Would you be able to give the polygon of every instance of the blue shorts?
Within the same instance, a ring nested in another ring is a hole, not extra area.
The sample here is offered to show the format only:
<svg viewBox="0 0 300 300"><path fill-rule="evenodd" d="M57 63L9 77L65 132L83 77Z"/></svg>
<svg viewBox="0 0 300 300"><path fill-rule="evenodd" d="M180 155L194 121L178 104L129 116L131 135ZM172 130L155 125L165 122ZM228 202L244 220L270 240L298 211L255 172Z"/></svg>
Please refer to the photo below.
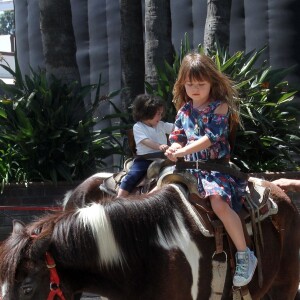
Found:
<svg viewBox="0 0 300 300"><path fill-rule="evenodd" d="M128 173L122 180L120 186L120 188L129 192L131 192L137 185L142 178L146 175L148 167L154 161L150 160L140 159L135 159Z"/></svg>

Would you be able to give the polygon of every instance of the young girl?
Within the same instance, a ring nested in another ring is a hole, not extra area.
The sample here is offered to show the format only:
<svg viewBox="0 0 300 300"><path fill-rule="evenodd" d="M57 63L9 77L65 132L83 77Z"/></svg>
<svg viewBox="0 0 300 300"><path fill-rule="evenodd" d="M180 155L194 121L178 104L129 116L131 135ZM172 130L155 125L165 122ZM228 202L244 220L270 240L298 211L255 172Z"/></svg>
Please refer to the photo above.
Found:
<svg viewBox="0 0 300 300"><path fill-rule="evenodd" d="M182 61L177 80L174 86L173 92L175 105L178 111L175 122L175 128L170 137L171 146L166 152L166 156L171 160L176 161L178 157L184 157L188 161L204 160L209 161L220 160L229 162L230 155L229 132L229 117L237 123L239 122L239 115L234 100L237 93L229 79L217 69L213 61L208 56L194 52L187 54ZM226 174L215 171L208 172L204 170L194 169L190 172L197 178L199 194L203 197L209 197L212 208L215 213L223 223L237 250L236 257L236 268L233 280L234 286L242 286L248 284L252 279L257 263L254 253L247 248L241 222L236 212L241 208L246 186L246 182Z"/></svg>
<svg viewBox="0 0 300 300"><path fill-rule="evenodd" d="M153 153L159 151L165 151L168 147L166 134L170 134L174 127L173 123L162 122L161 120L165 112L165 102L159 97L142 94L142 95L137 96L133 103L133 118L136 122L133 127L133 132L136 145L136 155L143 155ZM134 161L132 166L127 174L122 181L117 196L127 196L145 175L149 166L154 161L150 159L136 158Z"/></svg>

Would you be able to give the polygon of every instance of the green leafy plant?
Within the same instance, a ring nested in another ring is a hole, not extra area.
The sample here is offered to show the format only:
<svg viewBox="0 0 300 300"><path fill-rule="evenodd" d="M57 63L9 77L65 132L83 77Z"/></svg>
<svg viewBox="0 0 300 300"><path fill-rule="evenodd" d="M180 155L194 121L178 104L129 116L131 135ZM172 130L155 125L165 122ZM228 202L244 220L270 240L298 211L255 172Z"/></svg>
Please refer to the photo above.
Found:
<svg viewBox="0 0 300 300"><path fill-rule="evenodd" d="M5 11L0 14L0 34L3 35L13 34L15 31L15 17L14 10L9 10L11 11Z"/></svg>
<svg viewBox="0 0 300 300"><path fill-rule="evenodd" d="M123 153L118 142L118 135L108 130L104 133L100 130L94 130L95 126L99 121L95 114L103 97L100 97L101 75L98 84L81 87L77 82L66 84L53 76L47 77L45 72L41 70L37 72L31 70L31 74L23 79L17 63L15 72L5 65L0 65L11 73L15 79L15 86L10 86L0 80L0 88L6 93L0 100L0 150L2 154L0 164L0 174L3 182L37 181L49 181L56 182L60 180L69 181L83 179L100 169L106 166L104 159L110 155ZM88 107L84 106L84 99L96 90L94 101ZM109 99L116 94L113 93L103 98Z"/></svg>
<svg viewBox="0 0 300 300"><path fill-rule="evenodd" d="M0 192L2 193L5 185L6 183L14 181L15 182L28 182L26 174L18 162L22 160L22 157L20 157L19 153L16 149L16 145L6 144L8 145L3 145L3 143L1 140L0 145L0 180L1 178L0 185Z"/></svg>
<svg viewBox="0 0 300 300"><path fill-rule="evenodd" d="M300 112L292 101L297 92L296 88L291 88L284 78L291 72L293 68L273 70L265 61L259 66L259 58L266 48L246 53L239 51L231 55L216 42L214 48L208 54L215 62L220 71L228 75L235 83L240 95L239 102L243 127L238 128L235 146L232 155L232 159L243 171L254 172L299 170L299 165L295 161L295 157L299 157L300 151L299 120ZM165 64L164 69L158 69L158 87L154 90L150 85L146 83L147 92L159 95L165 99L170 107L168 119L173 121L175 116L174 109L171 103L172 97L172 91L182 59L191 49L187 35L186 34L180 48L180 53L176 54L173 65ZM197 51L204 54L204 48L199 44Z"/></svg>
<svg viewBox="0 0 300 300"><path fill-rule="evenodd" d="M134 121L132 117L132 106L129 106L127 112L120 109L111 101L109 101L111 105L115 112L111 114L105 116L103 119L107 120L111 120L115 119L119 120L118 124L113 127L104 128L102 132L105 133L111 131L115 131L120 132L120 136L123 136L120 140L120 146L123 152L120 162L119 168L123 168L123 164L126 158L132 157L135 153L135 143L133 133L133 127Z"/></svg>
<svg viewBox="0 0 300 300"><path fill-rule="evenodd" d="M236 140L236 146L233 153L233 160L241 167L245 170L256 172L268 171L297 170L297 165L294 158L300 154L300 147L299 125L298 120L300 112L297 108L290 103L298 91L290 87L288 82L283 79L291 72L293 68L283 69L273 69L264 62L260 65L257 63L260 56L266 48L265 47L258 51L253 51L247 54L241 51L237 52L230 57L227 51L216 44L216 50L209 52L216 62L220 70L228 75L234 80L239 91L240 99L240 107L243 124L243 128L238 129Z"/></svg>

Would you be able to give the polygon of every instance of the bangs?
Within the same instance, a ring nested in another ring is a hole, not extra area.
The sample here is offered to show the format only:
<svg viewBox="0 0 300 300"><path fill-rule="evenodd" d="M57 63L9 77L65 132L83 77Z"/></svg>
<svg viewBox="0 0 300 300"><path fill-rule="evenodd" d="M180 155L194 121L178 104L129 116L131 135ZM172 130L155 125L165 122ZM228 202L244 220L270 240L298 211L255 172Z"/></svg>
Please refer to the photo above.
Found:
<svg viewBox="0 0 300 300"><path fill-rule="evenodd" d="M211 79L207 71L204 67L197 65L191 67L186 77L187 78L192 82L193 81L206 81L211 82Z"/></svg>

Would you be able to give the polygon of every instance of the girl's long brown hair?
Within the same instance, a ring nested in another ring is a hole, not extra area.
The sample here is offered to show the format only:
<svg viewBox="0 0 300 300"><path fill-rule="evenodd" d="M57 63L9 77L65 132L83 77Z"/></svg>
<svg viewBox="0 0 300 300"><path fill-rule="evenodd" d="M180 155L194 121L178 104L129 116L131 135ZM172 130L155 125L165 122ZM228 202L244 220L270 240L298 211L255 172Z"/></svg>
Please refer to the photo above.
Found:
<svg viewBox="0 0 300 300"><path fill-rule="evenodd" d="M191 100L188 96L185 90L185 86L186 80L193 81L208 81L211 85L210 97L216 100L220 100L227 103L229 107L231 118L231 123L239 124L240 122L238 106L236 100L238 97L238 91L234 88L233 83L228 77L217 69L216 65L211 58L206 55L195 52L189 53L183 58L173 90L173 102L177 110L178 110L187 102Z"/></svg>

